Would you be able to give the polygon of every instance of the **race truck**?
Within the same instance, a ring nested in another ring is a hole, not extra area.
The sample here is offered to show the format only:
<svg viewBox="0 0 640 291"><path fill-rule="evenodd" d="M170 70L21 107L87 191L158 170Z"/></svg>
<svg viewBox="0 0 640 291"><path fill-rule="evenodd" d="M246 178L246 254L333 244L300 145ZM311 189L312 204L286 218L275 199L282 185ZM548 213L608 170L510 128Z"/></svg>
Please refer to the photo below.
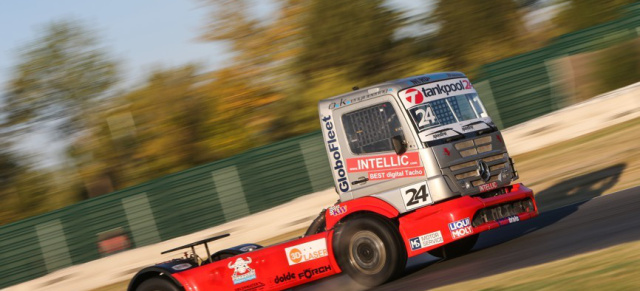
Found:
<svg viewBox="0 0 640 291"><path fill-rule="evenodd" d="M356 282L369 287L380 285L402 274L408 258L427 253L444 259L462 255L471 250L481 232L534 217L538 214L533 192L522 184L511 184L519 177L500 132L489 116L471 82L461 72L445 72L417 76L386 82L327 99L319 102L319 117L336 191L339 196L338 202L322 211L309 227L304 236L266 247L250 243L210 253L208 243L224 236L219 236L170 250L191 249L184 257L143 269L130 281L129 290L149 291L244 290L283 290L343 272ZM208 253L204 258L195 254L194 246L204 244Z"/></svg>

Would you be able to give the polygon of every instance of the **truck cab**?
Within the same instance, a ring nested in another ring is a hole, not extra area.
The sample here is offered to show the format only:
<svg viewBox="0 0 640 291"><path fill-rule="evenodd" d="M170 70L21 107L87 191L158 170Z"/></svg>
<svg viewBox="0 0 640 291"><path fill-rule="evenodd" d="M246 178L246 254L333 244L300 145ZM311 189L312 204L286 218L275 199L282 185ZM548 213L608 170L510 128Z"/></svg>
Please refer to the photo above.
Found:
<svg viewBox="0 0 640 291"><path fill-rule="evenodd" d="M320 121L336 188L342 202L370 196L380 199L392 206L401 214L429 205L457 197L499 192L519 177L508 153L500 132L488 115L473 85L465 75L459 72L443 72L423 75L386 82L323 100L319 102Z"/></svg>

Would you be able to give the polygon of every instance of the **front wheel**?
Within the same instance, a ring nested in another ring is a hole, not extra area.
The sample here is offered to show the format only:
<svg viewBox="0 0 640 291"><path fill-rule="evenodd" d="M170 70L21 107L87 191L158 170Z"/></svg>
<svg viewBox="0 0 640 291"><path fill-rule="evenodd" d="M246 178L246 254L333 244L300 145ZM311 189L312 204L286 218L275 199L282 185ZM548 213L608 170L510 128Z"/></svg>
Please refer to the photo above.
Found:
<svg viewBox="0 0 640 291"><path fill-rule="evenodd" d="M155 277L146 280L139 285L136 289L136 291L182 291L177 286L168 280L159 277Z"/></svg>
<svg viewBox="0 0 640 291"><path fill-rule="evenodd" d="M477 241L480 234L475 234L470 236L454 241L446 245L434 249L427 252L431 255L440 258L451 258L458 257L467 253L471 250Z"/></svg>
<svg viewBox="0 0 640 291"><path fill-rule="evenodd" d="M399 275L404 269L407 259L406 252L397 233L393 224L386 219L373 216L361 216L345 222L338 226L334 235L334 248L338 264L342 270L357 282L368 287L377 286Z"/></svg>

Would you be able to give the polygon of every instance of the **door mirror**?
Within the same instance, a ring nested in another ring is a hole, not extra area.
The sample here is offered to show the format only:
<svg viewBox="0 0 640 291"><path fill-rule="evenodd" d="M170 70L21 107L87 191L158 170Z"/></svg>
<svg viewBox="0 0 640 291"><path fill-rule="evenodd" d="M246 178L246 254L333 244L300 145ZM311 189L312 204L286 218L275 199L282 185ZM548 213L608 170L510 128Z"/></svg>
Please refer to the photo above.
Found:
<svg viewBox="0 0 640 291"><path fill-rule="evenodd" d="M399 135L398 135L391 137L392 141L393 147L397 155L401 155L406 152L407 148L407 144L403 137Z"/></svg>

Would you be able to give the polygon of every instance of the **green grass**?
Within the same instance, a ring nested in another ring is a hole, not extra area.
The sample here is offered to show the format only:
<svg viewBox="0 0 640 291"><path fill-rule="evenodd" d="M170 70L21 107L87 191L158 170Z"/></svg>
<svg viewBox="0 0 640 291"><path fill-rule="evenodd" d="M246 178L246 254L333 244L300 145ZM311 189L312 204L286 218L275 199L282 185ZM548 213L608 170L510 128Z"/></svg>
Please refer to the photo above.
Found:
<svg viewBox="0 0 640 291"><path fill-rule="evenodd" d="M434 290L494 290L506 291L515 290L519 291L534 290L574 290L578 291L591 290L640 290L640 241L624 244L593 252L584 254L561 260L521 269L492 276L441 287Z"/></svg>

